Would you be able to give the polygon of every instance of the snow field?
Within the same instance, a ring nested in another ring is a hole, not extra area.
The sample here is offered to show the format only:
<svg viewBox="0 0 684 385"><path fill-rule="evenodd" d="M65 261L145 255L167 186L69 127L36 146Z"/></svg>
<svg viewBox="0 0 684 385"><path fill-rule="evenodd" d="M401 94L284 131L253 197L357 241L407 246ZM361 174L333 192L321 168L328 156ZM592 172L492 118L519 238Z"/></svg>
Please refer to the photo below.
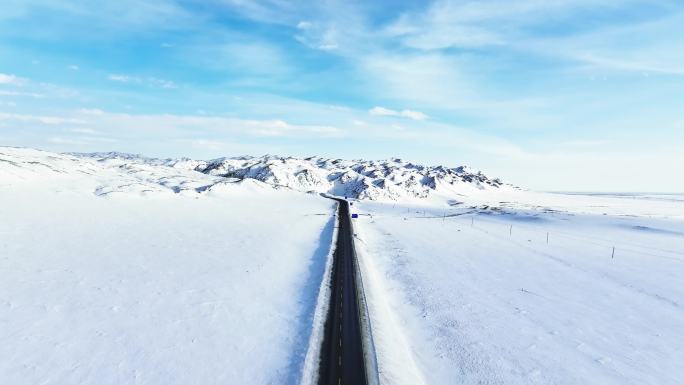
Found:
<svg viewBox="0 0 684 385"><path fill-rule="evenodd" d="M64 173L33 163L22 163L22 167L0 164L0 349L0 382L14 385L63 384L299 384L312 330L317 296L326 265L334 229L334 203L321 197L288 191L278 191L259 183L218 183L201 174L191 177L213 186L202 194L190 190L178 193L155 182L171 170L148 168L144 179L136 175L140 170L102 168L66 159ZM95 192L100 185L117 192L97 197ZM138 180L140 188L128 189L123 179ZM93 175L81 173L78 169L93 167ZM39 160L59 169L54 162L43 157Z"/></svg>
<svg viewBox="0 0 684 385"><path fill-rule="evenodd" d="M281 187L281 180L292 180L294 190L331 187L317 182L314 175L291 165L301 161L284 158L257 159L248 179L229 178L192 171L201 161L148 158L114 153L75 156L0 146L0 378L11 384L313 384L328 294L323 277L329 274L335 202ZM344 167L364 177L361 185L348 178L354 196L402 200L388 203L357 202L356 238L382 384L676 384L683 375L684 345L684 196L675 194L548 194L525 191L506 186L487 188L482 175L460 170L429 169L403 162L323 163L324 168ZM437 179L429 194L397 193L395 185L375 180L383 177L408 189L425 187L416 174L425 171L462 178L451 185ZM355 187L372 186L377 195L367 196Z"/></svg>
<svg viewBox="0 0 684 385"><path fill-rule="evenodd" d="M684 221L667 217L682 210L682 202L668 201L671 209L657 211L649 201L642 201L642 210L653 216L625 216L622 198L567 197L555 195L545 198L563 212L545 211L509 201L504 210L472 209L466 201L463 208L433 205L409 206L363 202L356 204L361 215L356 224L372 321L383 384L550 384L679 384L684 360L684 256ZM595 203L611 215L577 213L592 205L576 205L577 199ZM615 257L611 259L612 247L616 246Z"/></svg>

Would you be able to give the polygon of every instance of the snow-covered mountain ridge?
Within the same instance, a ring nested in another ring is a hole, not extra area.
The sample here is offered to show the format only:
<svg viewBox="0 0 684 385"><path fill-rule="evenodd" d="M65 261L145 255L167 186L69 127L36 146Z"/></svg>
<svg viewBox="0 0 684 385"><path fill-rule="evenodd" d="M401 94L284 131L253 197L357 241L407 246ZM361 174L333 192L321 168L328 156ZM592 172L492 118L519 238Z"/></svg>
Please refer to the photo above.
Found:
<svg viewBox="0 0 684 385"><path fill-rule="evenodd" d="M331 159L317 157L299 158L268 155L257 157L228 157L205 161L186 158L175 158L162 159L115 152L61 154L25 148L0 147L0 173L6 176L3 181L33 180L43 182L58 178L70 178L99 195L108 195L112 193L197 193L219 189L227 184L244 183L260 185L264 188L286 188L302 192L323 193L365 200L394 201L435 197L448 200L485 191L511 190L516 188L464 166L451 168L442 166L425 166L397 159L377 161Z"/></svg>
<svg viewBox="0 0 684 385"><path fill-rule="evenodd" d="M271 156L256 157L222 158L210 161L205 165L199 165L196 170L211 175L240 178L253 178L269 184L283 186L302 191L326 192L334 195L373 200L385 199L396 200L406 197L415 198L426 198L434 193L447 193L454 192L460 187L467 189L496 189L505 185L498 179L491 179L480 172L476 172L464 166L452 168L441 166L425 166L397 159L378 161L329 159L318 157L300 158Z"/></svg>
<svg viewBox="0 0 684 385"><path fill-rule="evenodd" d="M450 196L463 194L474 190L509 189L513 187L465 166L451 168L443 166L425 166L395 158L388 160L378 161L330 159L319 157L298 158L267 155L256 157L247 156L235 157L225 157L207 161L184 158L176 159L157 159L128 154L110 153L73 154L77 156L94 159L100 162L123 165L132 163L171 167L179 169L192 170L216 177L257 180L275 187L287 187L298 191L324 193L366 200L400 200L404 198L426 198L432 195Z"/></svg>

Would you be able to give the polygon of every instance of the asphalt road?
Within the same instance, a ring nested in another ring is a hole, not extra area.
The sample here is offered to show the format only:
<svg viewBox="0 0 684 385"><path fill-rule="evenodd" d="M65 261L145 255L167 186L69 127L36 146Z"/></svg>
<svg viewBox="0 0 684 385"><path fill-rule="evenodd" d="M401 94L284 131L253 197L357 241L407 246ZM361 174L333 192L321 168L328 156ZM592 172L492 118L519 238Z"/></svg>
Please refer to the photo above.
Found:
<svg viewBox="0 0 684 385"><path fill-rule="evenodd" d="M355 255L352 242L352 230L350 225L349 204L346 200L336 199L339 203L338 210L338 234L333 258L332 283L330 302L330 307L325 326L325 335L321 352L319 379L319 385L367 385L367 381L362 348L362 342L356 286L356 278L354 272L354 261Z"/></svg>

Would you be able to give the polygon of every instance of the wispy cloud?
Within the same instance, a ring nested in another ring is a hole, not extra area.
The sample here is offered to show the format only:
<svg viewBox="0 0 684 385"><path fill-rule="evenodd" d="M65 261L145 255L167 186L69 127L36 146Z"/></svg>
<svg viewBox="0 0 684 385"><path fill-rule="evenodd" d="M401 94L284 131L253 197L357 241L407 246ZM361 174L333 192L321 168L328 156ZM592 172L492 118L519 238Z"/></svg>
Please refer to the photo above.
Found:
<svg viewBox="0 0 684 385"><path fill-rule="evenodd" d="M306 30L310 29L313 25L310 21L300 21L297 25L296 27L301 30Z"/></svg>
<svg viewBox="0 0 684 385"><path fill-rule="evenodd" d="M40 93L26 92L14 91L0 90L0 96L24 96L34 98L43 98L47 95Z"/></svg>
<svg viewBox="0 0 684 385"><path fill-rule="evenodd" d="M375 97L381 99L389 99L445 109L461 108L465 104L469 104L482 98L475 91L475 80L467 75L465 63L459 58L438 53L422 54L402 54L380 52L365 56L359 64L368 82L371 86L369 91Z"/></svg>
<svg viewBox="0 0 684 385"><path fill-rule="evenodd" d="M161 79L154 77L140 77L121 74L110 74L107 78L111 81L125 83L129 83L149 86L168 89L173 89L178 87L174 82L169 80Z"/></svg>
<svg viewBox="0 0 684 385"><path fill-rule="evenodd" d="M157 87L168 89L173 89L178 87L173 81L151 77L146 79L147 83Z"/></svg>
<svg viewBox="0 0 684 385"><path fill-rule="evenodd" d="M648 72L679 75L684 73L682 49L684 41L681 34L671 32L677 30L684 20L684 11L676 2L664 1L656 4L643 0L632 0L620 3L610 0L568 0L541 2L536 0L511 1L495 0L458 2L439 0L432 3L425 9L405 13L385 28L382 35L398 40L404 46L425 51L445 51L454 48L475 48L496 50L495 46L524 55L532 54L566 61L568 65L578 63L598 69L621 71Z"/></svg>
<svg viewBox="0 0 684 385"><path fill-rule="evenodd" d="M565 26L571 26L575 33L594 28L592 23L575 23L577 18L605 17L611 12L622 11L624 15L629 15L626 10L642 11L645 6L652 12L659 10L667 14L674 4L666 0L656 5L646 0L632 0L619 3L613 0L567 0L549 1L527 0L512 1L502 0L463 1L438 0L433 2L424 10L419 10L402 14L397 20L386 27L385 33L400 40L405 46L425 50L434 50L455 47L477 47L491 45L515 45L522 41L539 36L538 30L547 30L551 36Z"/></svg>
<svg viewBox="0 0 684 385"><path fill-rule="evenodd" d="M23 0L21 1L12 1L0 15L0 20L5 18L10 19L28 20L37 19L50 15L51 20L60 20L68 28L35 28L22 31L22 35L50 39L59 39L67 36L74 37L79 35L84 30L88 30L87 39L93 39L113 36L132 35L140 32L178 30L197 25L207 20L202 15L190 11L174 0L152 0L141 2L131 0L99 1L96 8L89 4L76 2L45 0ZM19 33L10 29L9 33Z"/></svg>
<svg viewBox="0 0 684 385"><path fill-rule="evenodd" d="M644 57L642 58L617 58L606 56L596 56L595 54L583 53L578 53L573 57L577 60L590 66L595 69L611 70L618 71L637 72L647 74L657 74L684 75L684 64L677 66L670 66L662 61Z"/></svg>
<svg viewBox="0 0 684 385"><path fill-rule="evenodd" d="M127 83L125 82L129 82L133 79L130 76L118 74L112 74L108 76L108 78L109 80L118 82L122 82Z"/></svg>
<svg viewBox="0 0 684 385"><path fill-rule="evenodd" d="M57 116L33 115L24 114L4 113L0 112L0 121L30 122L35 123L39 123L47 125L60 125L68 123L69 124L82 124L85 122L80 119L71 117Z"/></svg>
<svg viewBox="0 0 684 385"><path fill-rule="evenodd" d="M92 134L96 132L88 127L98 127L100 131L105 132L125 131L132 132L156 132L164 129L168 134L175 133L211 132L225 135L233 133L255 137L298 137L305 136L338 137L346 135L343 129L329 125L303 124L293 124L280 119L257 120L253 119L244 119L214 116L178 115L167 114L151 115L139 115L107 112L99 110L82 109L75 112L59 116L49 116L21 114L0 113L0 121L9 121L29 123L38 123L46 125L87 125L87 128L69 128L71 132L83 134Z"/></svg>
<svg viewBox="0 0 684 385"><path fill-rule="evenodd" d="M594 70L603 74L610 73L624 73L629 72L668 75L684 75L684 35L671 32L680 29L684 22L684 9L662 17L638 23L612 25L596 31L590 31L554 39L538 38L530 41L529 48L533 49L541 54L554 56L580 65L580 70Z"/></svg>
<svg viewBox="0 0 684 385"><path fill-rule="evenodd" d="M369 110L369 115L380 116L390 116L407 118L420 121L425 120L429 117L422 112L407 109L401 110L394 110L386 108L379 106L377 106Z"/></svg>
<svg viewBox="0 0 684 385"><path fill-rule="evenodd" d="M95 130L91 128L83 127L76 127L78 128L74 128L70 129L70 132L80 134L95 135L99 133Z"/></svg>
<svg viewBox="0 0 684 385"><path fill-rule="evenodd" d="M15 86L22 85L25 81L25 79L16 76L11 74L0 73L0 84L15 85Z"/></svg>
<svg viewBox="0 0 684 385"><path fill-rule="evenodd" d="M301 43L309 47L325 51L335 50L339 48L340 32L335 25L321 25L307 21L303 21L296 24L299 31L295 36L295 39Z"/></svg>

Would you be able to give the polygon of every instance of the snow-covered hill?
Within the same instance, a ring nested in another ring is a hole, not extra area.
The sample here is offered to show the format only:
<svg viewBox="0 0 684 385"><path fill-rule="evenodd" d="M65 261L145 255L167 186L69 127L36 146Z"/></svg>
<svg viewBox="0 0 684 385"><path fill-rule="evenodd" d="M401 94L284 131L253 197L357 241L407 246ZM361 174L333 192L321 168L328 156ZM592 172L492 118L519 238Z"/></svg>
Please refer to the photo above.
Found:
<svg viewBox="0 0 684 385"><path fill-rule="evenodd" d="M100 164L136 170L140 168L158 167L197 171L215 177L257 180L278 188L285 187L298 191L324 193L366 200L395 200L427 198L433 196L451 197L483 190L512 189L513 187L464 166L451 168L442 166L425 166L397 159L378 161L329 159L317 157L298 158L267 155L259 157L240 157L222 158L206 161L185 158L177 159L156 159L135 155L110 152L106 153L70 154L80 158L94 160Z"/></svg>
<svg viewBox="0 0 684 385"><path fill-rule="evenodd" d="M0 147L0 185L24 185L27 190L49 189L91 193L96 195L125 194L131 193L144 195L151 194L195 193L206 190L214 185L228 182L225 178L209 176L190 170L166 166L162 161L124 154L89 156L85 157L24 148ZM36 188L26 186L28 184L38 184Z"/></svg>
<svg viewBox="0 0 684 385"><path fill-rule="evenodd" d="M223 158L210 161L205 165L199 165L195 169L207 174L241 178L252 178L274 185L285 186L296 190L322 192L361 199L376 200L399 200L403 198L426 198L433 194L447 194L468 191L474 189L498 189L505 185L498 179L491 179L480 172L476 172L464 166L452 168L441 166L425 166L397 159L382 161L346 160L314 157L302 158L268 156L256 157Z"/></svg>
<svg viewBox="0 0 684 385"><path fill-rule="evenodd" d="M606 196L587 196L540 193L521 189L463 167L450 168L422 166L396 159L384 161L357 161L317 158L298 158L269 156L224 158L208 161L188 159L160 159L114 152L81 154L62 154L26 148L0 147L0 186L14 189L68 191L101 196L128 195L187 195L195 197L208 194L220 194L238 189L247 190L289 190L301 192L324 193L370 201L421 205L425 204L476 208L504 212L513 212L520 210L565 211L577 213L628 215L666 215L672 217L684 217L684 212L658 197L645 202Z"/></svg>

